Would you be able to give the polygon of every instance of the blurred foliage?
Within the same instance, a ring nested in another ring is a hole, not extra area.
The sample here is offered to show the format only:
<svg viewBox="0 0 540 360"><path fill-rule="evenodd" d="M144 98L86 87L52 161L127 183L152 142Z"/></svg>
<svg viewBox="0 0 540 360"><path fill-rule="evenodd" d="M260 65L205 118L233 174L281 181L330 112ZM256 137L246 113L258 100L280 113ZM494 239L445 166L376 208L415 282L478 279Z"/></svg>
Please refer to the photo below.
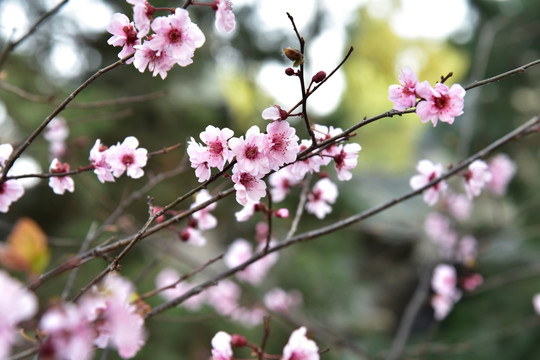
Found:
<svg viewBox="0 0 540 360"><path fill-rule="evenodd" d="M350 229L281 252L279 265L271 270L267 281L259 288L244 285L244 305L260 304L264 292L275 286L302 291L305 305L290 317L273 316L268 351L280 353L292 329L305 324L321 348L332 348L322 359L359 359L366 351L374 360L385 356L400 318L417 284L421 265L438 260L436 252L422 231L424 217L430 209L419 199L413 199ZM145 94L167 89L167 95L156 100L94 109L67 108L63 115L68 121L70 132L65 160L74 168L88 163L88 152L97 137L110 146L132 134L140 139L141 145L152 152L182 142L183 148L151 159L145 171L148 176L173 169L184 160L185 144L208 125L233 128L238 136L253 124L264 126L259 113L272 101L254 80L261 66L268 60L284 61L279 49L291 45L292 32L267 34L255 24L254 8L244 6L237 12L238 28L232 37L213 36L213 13L199 9L192 11L198 25L208 34L206 46L197 50L192 66L172 70L165 81L138 72L133 66L124 66L103 76L82 92L75 102L82 103ZM457 35L445 42L401 39L392 32L386 20L374 18L362 8L348 30L348 42L356 50L345 65L346 88L341 104L332 114L314 121L343 128L390 109L388 86L395 83L403 60L416 59L419 77L433 83L452 70L451 83L467 84L514 68L540 57L540 3L536 0L471 0L473 30L469 38ZM477 151L539 112L540 68L532 68L523 73L469 92L464 115L453 126L421 124L415 114L382 120L359 130L356 139L363 146L354 180L340 185L340 196L332 214L321 222L307 214L298 231L310 230L364 210L408 191L408 181L419 158L428 158L450 164ZM532 294L540 291L538 271L531 271L509 283L464 297L446 320L436 323L427 302L419 313L407 351L407 358L440 359L532 359L540 355L538 322L531 307ZM538 137L531 136L503 149L518 163L518 173L507 197L495 199L483 194L475 203L472 218L458 225L461 234L473 233L480 241L481 254L475 269L488 281L537 265L539 252L540 172ZM97 69L116 61L118 49L107 46L107 33L85 33L70 17L61 15L43 25L28 43L9 58L2 75L5 81L32 93L63 99ZM91 225L103 222L123 199L143 186L148 178L136 181L124 178L102 186L91 172L76 176L76 193L58 197L42 181L13 206L8 214L1 214L0 239L7 239L17 219L25 215L35 220L48 235L52 267L77 252ZM136 280L140 293L154 289L153 279L160 269L170 265L182 272L192 271L208 258L219 253L238 236L253 239L255 221L235 223L233 213L241 208L232 198L223 200L214 212L220 222L218 230L208 235L208 246L197 250L179 242L176 233L164 231L140 243L122 263L122 274ZM179 307L148 321L149 341L136 358L168 359L172 358L205 359L209 357L210 339L219 330L242 333L256 344L262 337L262 326L247 329L218 315L208 307L195 314ZM18 143L53 110L56 103L36 104L0 89L1 100L10 119L1 124L4 129L15 127L14 132L0 132L0 141ZM50 71L50 53L60 38L74 40L85 59L80 75L61 79ZM102 242L136 232L148 214L144 196L98 239ZM190 168L149 191L156 205L166 204L197 184ZM83 286L106 266L108 259L97 259L82 267L73 290ZM68 277L64 274L37 290L42 307L62 290ZM27 152L46 170L50 161L45 139L39 138ZM326 15L321 9L303 35L308 42L321 33ZM21 1L29 18L36 18L50 2ZM284 237L291 219L275 220L277 235ZM108 1L115 10L129 13L128 3ZM207 278L225 267L220 262L203 273ZM224 180L209 190L216 191L231 186ZM293 210L297 203L289 198L283 205ZM163 301L156 296L148 300L153 307ZM450 183L459 190L460 178ZM225 56L232 65L219 63Z"/></svg>

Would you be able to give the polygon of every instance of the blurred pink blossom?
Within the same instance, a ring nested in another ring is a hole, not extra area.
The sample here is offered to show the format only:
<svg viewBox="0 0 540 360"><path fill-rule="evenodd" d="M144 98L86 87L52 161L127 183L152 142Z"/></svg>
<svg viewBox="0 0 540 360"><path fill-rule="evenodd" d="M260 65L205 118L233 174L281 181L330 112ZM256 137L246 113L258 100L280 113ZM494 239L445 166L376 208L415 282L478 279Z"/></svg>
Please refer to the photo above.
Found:
<svg viewBox="0 0 540 360"><path fill-rule="evenodd" d="M1 184L0 185L0 212L7 213L11 204L16 201L24 195L24 189L20 182L14 179L11 180L8 180Z"/></svg>
<svg viewBox="0 0 540 360"><path fill-rule="evenodd" d="M218 0L213 2L213 7L216 11L215 25L218 31L225 32L230 32L234 29L235 25L235 16L232 10L232 2L225 0Z"/></svg>
<svg viewBox="0 0 540 360"><path fill-rule="evenodd" d="M70 192L74 192L74 183L73 179L69 176L53 176L49 178L49 185L53 190L54 194L63 195L66 190ZM49 170L51 174L65 173L70 171L70 167L68 163L61 163L56 157L51 163Z"/></svg>
<svg viewBox="0 0 540 360"><path fill-rule="evenodd" d="M483 188L491 181L492 177L488 165L484 161L480 160L476 160L470 164L464 176L464 184L467 195L469 199L471 199L476 196L479 196Z"/></svg>
<svg viewBox="0 0 540 360"><path fill-rule="evenodd" d="M440 164L434 164L428 160L420 160L416 168L420 174L413 176L410 180L410 186L415 190L421 188L442 175L443 171L443 166ZM439 194L444 192L447 188L446 182L442 180L425 190L424 189L423 196L424 201L430 206L435 205L439 198Z"/></svg>
<svg viewBox="0 0 540 360"><path fill-rule="evenodd" d="M318 347L314 341L307 338L306 333L307 331L305 327L301 327L293 331L290 337L288 342L283 350L283 360L319 360L320 358L318 351L319 351Z"/></svg>
<svg viewBox="0 0 540 360"><path fill-rule="evenodd" d="M232 337L227 333L223 331L219 331L219 332L215 334L211 341L212 347L212 360L233 360L233 353L231 345L231 341Z"/></svg>
<svg viewBox="0 0 540 360"><path fill-rule="evenodd" d="M489 170L492 175L491 179L487 185L489 190L494 194L500 196L505 195L508 184L514 176L517 168L515 162L511 160L509 156L505 154L498 154L489 161Z"/></svg>
<svg viewBox="0 0 540 360"><path fill-rule="evenodd" d="M305 205L308 212L315 215L317 218L321 219L323 218L332 211L332 207L328 204L334 204L337 198L338 194L338 189L336 185L327 178L323 178L316 183L315 184L312 190L308 195L308 200Z"/></svg>

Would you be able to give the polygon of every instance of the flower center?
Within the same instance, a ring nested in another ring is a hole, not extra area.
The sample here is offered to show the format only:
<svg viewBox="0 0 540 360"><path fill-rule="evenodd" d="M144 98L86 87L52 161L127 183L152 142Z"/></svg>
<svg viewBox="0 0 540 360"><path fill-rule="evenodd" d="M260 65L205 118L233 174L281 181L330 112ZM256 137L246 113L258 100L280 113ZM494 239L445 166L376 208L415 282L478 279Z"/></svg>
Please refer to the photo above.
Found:
<svg viewBox="0 0 540 360"><path fill-rule="evenodd" d="M134 158L132 154L126 154L122 156L122 163L127 166L132 165L134 162Z"/></svg>
<svg viewBox="0 0 540 360"><path fill-rule="evenodd" d="M255 160L257 157L259 153L258 147L254 145L248 145L245 150L244 153L245 157L250 160Z"/></svg>
<svg viewBox="0 0 540 360"><path fill-rule="evenodd" d="M434 97L433 102L436 108L437 107L439 109L443 109L447 106L448 102L449 99L447 95L442 95L439 97Z"/></svg>
<svg viewBox="0 0 540 360"><path fill-rule="evenodd" d="M172 29L169 33L169 39L171 43L181 43L182 39L182 34L181 30L177 29Z"/></svg>

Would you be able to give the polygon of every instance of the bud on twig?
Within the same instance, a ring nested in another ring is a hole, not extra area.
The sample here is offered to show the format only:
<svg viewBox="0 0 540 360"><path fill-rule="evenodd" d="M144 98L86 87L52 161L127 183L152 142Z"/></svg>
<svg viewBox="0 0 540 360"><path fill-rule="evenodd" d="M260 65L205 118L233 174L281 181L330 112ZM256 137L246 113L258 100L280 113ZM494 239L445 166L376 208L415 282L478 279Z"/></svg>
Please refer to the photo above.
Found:
<svg viewBox="0 0 540 360"><path fill-rule="evenodd" d="M294 62L293 65L294 67L298 66L303 63L304 60L303 55L300 51L300 50L290 47L286 48L284 48L283 51L286 57L290 60Z"/></svg>
<svg viewBox="0 0 540 360"><path fill-rule="evenodd" d="M289 76L292 76L296 74L293 68L289 67L286 69L285 70L285 74Z"/></svg>
<svg viewBox="0 0 540 360"><path fill-rule="evenodd" d="M312 77L312 81L315 83L319 83L325 79L326 77L326 73L323 71L319 71Z"/></svg>
<svg viewBox="0 0 540 360"><path fill-rule="evenodd" d="M235 347L242 347L247 345L247 341L245 337L241 335L237 334L233 334L231 338L231 345Z"/></svg>

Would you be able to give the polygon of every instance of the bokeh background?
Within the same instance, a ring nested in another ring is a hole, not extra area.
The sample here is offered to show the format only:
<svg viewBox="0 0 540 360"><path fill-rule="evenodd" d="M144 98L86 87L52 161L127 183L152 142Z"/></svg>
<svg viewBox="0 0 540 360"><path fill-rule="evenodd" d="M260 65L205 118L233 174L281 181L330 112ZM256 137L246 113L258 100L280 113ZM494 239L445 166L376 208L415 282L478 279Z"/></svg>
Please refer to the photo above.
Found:
<svg viewBox="0 0 540 360"><path fill-rule="evenodd" d="M297 80L283 74L288 64L280 49L299 45L285 12L290 11L307 43L307 72L332 71L352 45L355 50L342 69L309 100L312 122L346 128L365 118L391 109L387 86L396 83L399 71L406 64L432 83L453 71L449 83L467 84L510 70L540 57L540 3L535 0L412 0L316 1L233 1L237 24L232 35L215 32L213 12L206 8L190 7L190 15L206 35L206 44L196 52L192 66L172 69L165 80L140 73L132 66L123 66L99 78L76 99L75 104L167 91L152 101L87 109L72 107L63 112L69 127L68 150L63 159L74 168L88 164L88 152L97 138L111 145L133 134L149 152L189 140L209 125L232 128L238 136L254 124L265 127L260 112L273 103L288 108L301 98ZM261 286L242 285L244 306L260 305L264 293L275 286L301 291L305 303L290 315L273 315L268 350L279 354L292 330L305 324L321 349L330 347L323 359L377 359L386 357L398 324L427 264L440 262L437 251L423 230L424 218L432 210L418 197L340 232L285 250ZM485 277L484 287L463 297L444 321L436 322L427 299L417 315L405 353L407 359L533 359L540 355L540 324L532 306L532 296L540 291L540 154L538 136L532 135L502 149L519 165L506 197L499 198L484 194L475 200L471 219L455 224L459 234L471 234L479 240L479 256L473 270ZM363 145L352 181L339 184L340 195L331 215L323 220L305 214L298 231L312 229L364 210L409 191L408 181L422 157L449 165L472 154L540 112L540 69L532 69L467 93L464 113L453 126L421 124L416 114L382 120L361 129L353 140ZM114 11L131 15L130 5L121 1L72 0L15 50L2 69L0 88L0 143L20 143L68 94L98 69L117 60L118 49L108 45L106 27ZM5 240L19 217L32 217L48 235L51 268L75 253L92 227L101 224L127 195L142 187L152 175L174 169L185 160L185 147L151 159L142 180L123 179L102 185L91 172L76 176L76 193L57 197L43 180L28 183L25 196L0 217L0 240ZM173 267L182 273L192 271L237 238L254 239L256 218L247 223L235 223L232 209L241 210L233 198L227 198L214 211L220 222L216 230L207 234L208 245L200 250L180 242L174 232L163 232L139 244L123 262L122 274L136 281L140 293L154 289L154 277L162 268ZM262 337L263 325L248 327L217 315L210 306L193 313L179 306L147 322L149 341L136 358L169 359L206 359L210 354L210 339L219 330L242 334L257 344ZM57 3L51 0L1 0L0 5L0 30L2 45L21 34L39 16ZM138 201L92 245L134 233L147 217L145 197ZM198 183L190 168L149 191L156 205L166 204ZM41 136L17 164L22 172L46 171L50 162L47 143ZM82 266L73 289L81 288L108 264L104 258ZM42 308L63 289L68 275L60 276L38 289ZM43 98L34 102L5 87L6 83ZM276 221L275 236L284 238L291 219ZM208 278L226 267L218 262L197 279ZM296 206L298 190L283 205L293 210ZM177 6L175 1L155 0L154 6ZM213 186L212 192L231 185L225 180ZM150 306L163 302L158 296L148 299ZM449 183L460 190L460 178ZM306 137L305 130L298 126L300 137Z"/></svg>

